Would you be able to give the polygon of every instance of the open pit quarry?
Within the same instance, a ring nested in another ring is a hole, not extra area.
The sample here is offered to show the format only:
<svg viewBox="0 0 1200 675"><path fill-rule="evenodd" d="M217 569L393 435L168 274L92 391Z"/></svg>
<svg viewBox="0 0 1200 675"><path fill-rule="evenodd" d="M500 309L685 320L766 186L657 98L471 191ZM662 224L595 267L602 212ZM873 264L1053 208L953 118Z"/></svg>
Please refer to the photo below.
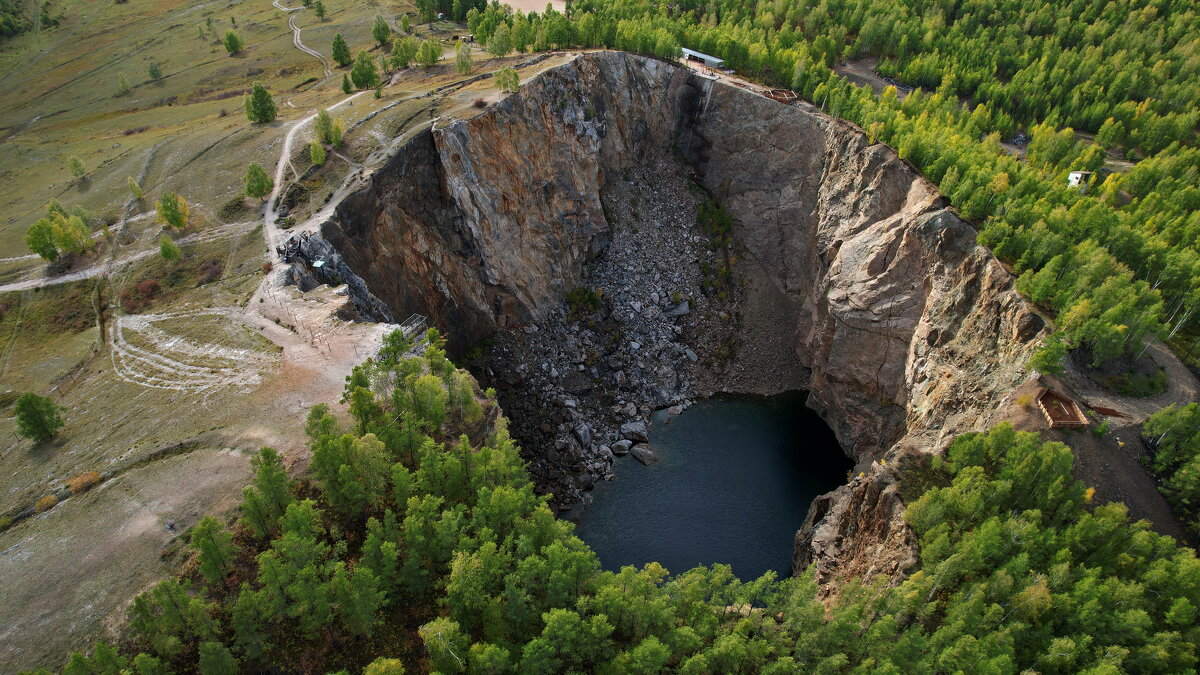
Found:
<svg viewBox="0 0 1200 675"><path fill-rule="evenodd" d="M861 130L802 103L786 105L665 62L620 53L586 54L543 74L477 117L421 131L334 210L317 235L296 243L292 276L303 286L347 283L359 319L397 321L418 313L450 335L451 352L467 359L483 386L495 386L539 488L564 509L587 499L587 488L612 476L613 455L652 450L643 445L647 415L721 392L765 394L802 389L856 465L848 484L815 500L805 523L797 523L794 570L816 565L818 580L834 587L840 580L874 574L899 575L915 560L914 541L903 520L895 467L906 454L940 452L955 434L986 428L1009 393L1028 376L1024 365L1045 331L1043 320L1013 288L1013 279L930 183L886 145L872 144ZM698 206L719 202L735 218L730 245L716 248L697 222ZM565 300L573 289L593 290L594 305L582 308Z"/></svg>

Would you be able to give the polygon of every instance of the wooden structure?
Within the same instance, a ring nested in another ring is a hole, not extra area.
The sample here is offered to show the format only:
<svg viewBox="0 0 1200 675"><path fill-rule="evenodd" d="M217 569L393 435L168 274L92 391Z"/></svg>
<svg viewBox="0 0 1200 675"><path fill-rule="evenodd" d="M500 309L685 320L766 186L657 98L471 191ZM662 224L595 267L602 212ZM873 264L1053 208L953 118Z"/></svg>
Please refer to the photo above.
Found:
<svg viewBox="0 0 1200 675"><path fill-rule="evenodd" d="M1070 398L1048 388L1044 388L1037 397L1037 404L1052 429L1076 429L1088 427L1088 420L1078 405Z"/></svg>
<svg viewBox="0 0 1200 675"><path fill-rule="evenodd" d="M790 90L778 89L772 89L765 93L766 97L784 104L790 103L798 99L799 97L796 93Z"/></svg>

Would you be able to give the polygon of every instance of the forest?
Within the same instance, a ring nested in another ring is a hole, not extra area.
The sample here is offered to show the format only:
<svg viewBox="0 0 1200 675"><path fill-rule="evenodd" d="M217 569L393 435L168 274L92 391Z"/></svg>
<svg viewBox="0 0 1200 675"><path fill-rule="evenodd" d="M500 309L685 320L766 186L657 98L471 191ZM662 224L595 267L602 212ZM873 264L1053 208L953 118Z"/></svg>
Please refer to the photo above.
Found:
<svg viewBox="0 0 1200 675"><path fill-rule="evenodd" d="M616 48L671 60L682 45L721 57L740 75L793 89L829 113L860 125L872 140L888 143L932 180L980 233L980 239L1018 274L1022 291L1057 319L1058 329L1036 363L1051 372L1069 351L1090 365L1140 357L1146 336L1159 336L1190 358L1200 300L1200 155L1195 143L1200 113L1200 13L1194 3L1179 0L1126 2L1079 0L1067 3L1016 2L1012 0L775 0L770 2L708 1L577 0L569 6L569 18L549 8L543 14L512 12L506 7L471 7L464 16L476 37L487 44L497 33L517 51L577 46ZM906 84L907 95L891 86L878 95L833 72L836 62L866 57L878 57L878 71ZM1069 187L1065 175L1074 169L1094 172L1084 189ZM1136 162L1128 171L1112 171L1112 157ZM1029 140L1026 148L1006 144L1018 132Z"/></svg>
<svg viewBox="0 0 1200 675"><path fill-rule="evenodd" d="M811 576L738 580L723 564L669 572L657 564L603 571L594 553L536 495L492 393L450 363L434 330L422 355L407 355L411 344L397 331L378 358L356 367L344 390L352 419L340 423L324 404L312 408L305 425L314 458L309 473L293 481L272 449L261 449L236 522L206 517L187 534L194 552L178 578L163 582L133 601L126 640L72 655L62 673L277 672L605 673L862 672L1178 672L1196 667L1200 642L1200 564L1193 551L1128 519L1121 503L1091 507L1091 491L1073 478L1070 448L1006 426L957 438L945 458L929 457L904 469L901 481L912 498L906 517L919 542L919 563L897 587L870 578L843 588L827 611Z"/></svg>

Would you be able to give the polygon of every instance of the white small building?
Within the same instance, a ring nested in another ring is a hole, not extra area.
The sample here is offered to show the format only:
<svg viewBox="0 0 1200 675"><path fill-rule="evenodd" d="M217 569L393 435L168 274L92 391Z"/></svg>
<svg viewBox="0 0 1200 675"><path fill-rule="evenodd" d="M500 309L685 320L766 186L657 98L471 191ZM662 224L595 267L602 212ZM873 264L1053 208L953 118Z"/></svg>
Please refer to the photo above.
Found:
<svg viewBox="0 0 1200 675"><path fill-rule="evenodd" d="M1088 183L1094 172L1086 171L1071 171L1068 175L1068 185L1071 187L1079 187L1086 188Z"/></svg>
<svg viewBox="0 0 1200 675"><path fill-rule="evenodd" d="M705 54L692 50L686 48L682 48L683 59L689 61L699 62L710 68L719 69L724 67L724 59Z"/></svg>

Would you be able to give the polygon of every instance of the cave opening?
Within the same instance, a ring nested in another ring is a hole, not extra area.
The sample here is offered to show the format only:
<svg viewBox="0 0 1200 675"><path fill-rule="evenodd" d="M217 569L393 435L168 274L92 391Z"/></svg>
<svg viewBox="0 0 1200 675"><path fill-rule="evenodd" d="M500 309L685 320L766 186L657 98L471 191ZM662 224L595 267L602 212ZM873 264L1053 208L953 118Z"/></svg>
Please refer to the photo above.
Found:
<svg viewBox="0 0 1200 675"><path fill-rule="evenodd" d="M772 570L782 578L791 574L794 535L814 498L843 484L853 465L839 447L833 432L815 412L805 406L806 393L795 391L774 396L720 395L699 401L676 416L663 409L653 414L647 433L656 460L644 466L631 455L617 459L616 480L603 482L594 487L590 505L574 509L569 516L577 522L577 534L596 551L604 568L615 571L624 566L658 562L675 574L699 565L728 564L739 578L747 581Z"/></svg>

